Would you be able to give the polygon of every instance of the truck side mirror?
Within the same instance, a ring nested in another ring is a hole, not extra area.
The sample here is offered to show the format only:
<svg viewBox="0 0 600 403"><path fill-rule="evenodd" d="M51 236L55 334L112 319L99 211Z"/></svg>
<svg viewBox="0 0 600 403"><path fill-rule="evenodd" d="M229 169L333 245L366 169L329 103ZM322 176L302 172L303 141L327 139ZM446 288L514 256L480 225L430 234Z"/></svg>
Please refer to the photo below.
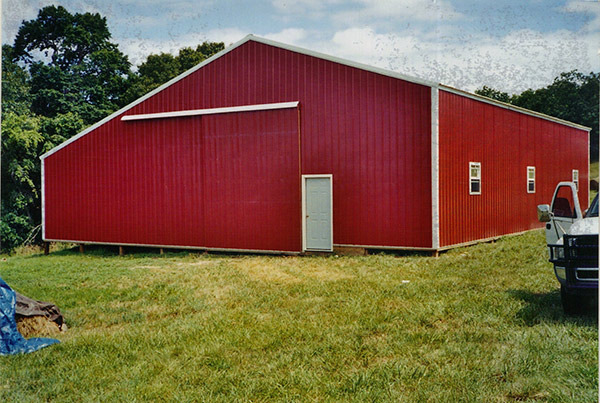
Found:
<svg viewBox="0 0 600 403"><path fill-rule="evenodd" d="M548 222L551 220L551 216L550 207L548 204L537 205L537 210L538 220L541 222Z"/></svg>

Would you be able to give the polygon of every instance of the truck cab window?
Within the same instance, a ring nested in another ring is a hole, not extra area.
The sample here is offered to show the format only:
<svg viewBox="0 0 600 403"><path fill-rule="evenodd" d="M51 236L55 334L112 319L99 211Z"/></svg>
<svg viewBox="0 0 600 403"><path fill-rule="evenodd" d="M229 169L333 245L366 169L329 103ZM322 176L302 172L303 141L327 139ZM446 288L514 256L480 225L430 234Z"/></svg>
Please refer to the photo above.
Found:
<svg viewBox="0 0 600 403"><path fill-rule="evenodd" d="M574 206L574 202L572 192L570 187L566 186L561 186L558 190L556 197L552 206L552 213L557 217L576 218L576 212Z"/></svg>

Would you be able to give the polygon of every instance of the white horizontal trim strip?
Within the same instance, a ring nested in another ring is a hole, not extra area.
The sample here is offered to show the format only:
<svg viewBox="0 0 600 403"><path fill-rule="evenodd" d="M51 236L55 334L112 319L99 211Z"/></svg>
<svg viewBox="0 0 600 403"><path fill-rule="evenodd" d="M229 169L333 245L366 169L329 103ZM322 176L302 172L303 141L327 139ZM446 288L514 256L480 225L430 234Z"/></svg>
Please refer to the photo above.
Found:
<svg viewBox="0 0 600 403"><path fill-rule="evenodd" d="M85 129L81 132L50 150L40 156L41 160L53 154L99 127L127 111L151 97L167 88L205 66L206 65L220 58L252 39L253 39L253 35L248 35L243 39L221 51L188 70L170 80L127 105L101 120Z"/></svg>
<svg viewBox="0 0 600 403"><path fill-rule="evenodd" d="M510 104L479 95L471 93L441 84L439 84L439 89L479 101L528 115L551 121L590 132L591 128L568 121L538 112L530 110Z"/></svg>
<svg viewBox="0 0 600 403"><path fill-rule="evenodd" d="M482 243L488 243L493 241L497 241L505 237L509 237L522 235L534 231L541 231L542 227L538 228L535 228L527 230L504 234L490 237L486 238L482 238L465 242L448 245L438 248L439 251L444 251L457 248L466 247Z"/></svg>
<svg viewBox="0 0 600 403"><path fill-rule="evenodd" d="M145 244L131 243L120 243L96 241L79 241L73 240L51 239L44 238L42 241L51 242L71 243L85 245L96 245L119 246L144 247L171 249L194 250L205 251L224 252L247 253L274 254L297 255L302 252L298 251L263 250L255 249L219 248L178 245Z"/></svg>
<svg viewBox="0 0 600 403"><path fill-rule="evenodd" d="M252 35L248 35L246 38L250 40L294 52L340 64L386 76L421 85L432 87L436 87L438 84L432 81L406 75L393 71L384 69L334 56L299 47Z"/></svg>
<svg viewBox="0 0 600 403"><path fill-rule="evenodd" d="M436 249L428 247L421 247L399 246L395 246L373 245L369 245L347 244L333 244L335 253L335 247L350 247L370 249L381 250L395 250L416 251L435 251Z"/></svg>
<svg viewBox="0 0 600 403"><path fill-rule="evenodd" d="M264 104L247 105L231 107L224 107L205 109L187 110L167 112L132 115L125 115L121 117L121 121L128 121L154 119L183 117L205 115L241 112L260 111L280 109L293 108L297 107L299 103L297 100L293 102L288 102Z"/></svg>

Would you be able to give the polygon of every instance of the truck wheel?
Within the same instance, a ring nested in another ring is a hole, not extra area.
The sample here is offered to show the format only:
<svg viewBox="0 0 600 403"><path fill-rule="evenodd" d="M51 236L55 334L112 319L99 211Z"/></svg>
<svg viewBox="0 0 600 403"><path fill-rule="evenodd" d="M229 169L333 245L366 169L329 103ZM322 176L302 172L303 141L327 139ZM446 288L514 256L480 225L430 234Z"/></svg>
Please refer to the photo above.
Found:
<svg viewBox="0 0 600 403"><path fill-rule="evenodd" d="M579 308L578 303L576 296L569 294L566 287L561 285L561 300L564 313L568 315L575 314L579 312Z"/></svg>

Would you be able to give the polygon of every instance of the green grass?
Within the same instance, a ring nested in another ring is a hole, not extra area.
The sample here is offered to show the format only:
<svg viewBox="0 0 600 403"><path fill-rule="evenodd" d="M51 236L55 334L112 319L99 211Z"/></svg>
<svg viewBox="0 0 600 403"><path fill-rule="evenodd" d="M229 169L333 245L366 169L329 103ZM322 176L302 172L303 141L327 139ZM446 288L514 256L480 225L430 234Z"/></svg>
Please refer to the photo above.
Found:
<svg viewBox="0 0 600 403"><path fill-rule="evenodd" d="M590 165L590 178L593 179L598 180L599 178L599 162L597 161L595 162L591 162Z"/></svg>
<svg viewBox="0 0 600 403"><path fill-rule="evenodd" d="M27 355L0 357L0 401L358 401L470 401L493 402L516 401L596 401L598 392L598 343L597 316L593 311L578 317L563 316L557 284L547 260L543 233L536 231L497 242L449 251L436 258L414 255L401 257L385 254L362 257L286 257L140 253L120 257L102 248L82 255L72 250L57 251L48 256L26 254L2 258L0 276L22 294L58 304L71 328L59 337L62 343Z"/></svg>
<svg viewBox="0 0 600 403"><path fill-rule="evenodd" d="M590 173L590 179L595 179L597 182L599 179L599 162L597 161L595 162L591 162L590 165L590 170L589 175ZM590 190L590 203L598 192L596 191Z"/></svg>

